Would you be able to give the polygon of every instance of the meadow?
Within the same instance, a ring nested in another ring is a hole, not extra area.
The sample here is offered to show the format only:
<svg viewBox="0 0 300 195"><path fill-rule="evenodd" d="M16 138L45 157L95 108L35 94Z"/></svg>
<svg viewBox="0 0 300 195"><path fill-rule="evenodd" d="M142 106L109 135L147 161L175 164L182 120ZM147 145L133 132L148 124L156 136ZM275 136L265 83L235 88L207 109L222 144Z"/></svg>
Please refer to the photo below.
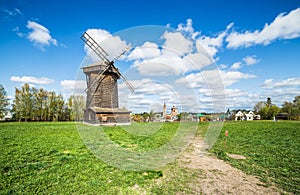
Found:
<svg viewBox="0 0 300 195"><path fill-rule="evenodd" d="M177 192L186 193L191 193L193 189L187 184L195 180L197 173L193 170L179 166L177 159L164 166L152 170L140 171L133 171L120 169L110 165L98 159L84 142L75 123L62 122L28 123L12 123L0 123L0 168L1 172L0 181L0 194L108 194L138 194L142 193L153 194L173 194ZM226 122L215 146L210 150L213 154L249 174L258 176L266 186L273 184L282 189L296 194L300 193L299 185L300 171L300 122L280 122L254 121L252 122ZM148 123L140 123L123 130L119 127L105 127L101 129L109 138L123 147L135 151L148 151L166 144L172 137L176 136L177 123L166 123L162 124ZM196 136L203 136L209 123L199 123ZM227 157L231 153L245 156L247 160L238 160ZM225 146L225 139L224 131L230 131ZM158 131L150 131L154 126L159 124ZM134 134L138 130L140 135Z"/></svg>
<svg viewBox="0 0 300 195"><path fill-rule="evenodd" d="M241 122L226 122L223 127L223 130L219 137L218 141L211 150L219 158L229 162L233 166L238 168L249 174L258 176L265 184L267 186L275 183L280 188L295 194L300 194L300 149L300 121L280 121L276 122L270 121L243 121ZM228 157L228 154L239 154L245 156L246 160L239 160ZM230 133L226 139L225 133L226 130Z"/></svg>

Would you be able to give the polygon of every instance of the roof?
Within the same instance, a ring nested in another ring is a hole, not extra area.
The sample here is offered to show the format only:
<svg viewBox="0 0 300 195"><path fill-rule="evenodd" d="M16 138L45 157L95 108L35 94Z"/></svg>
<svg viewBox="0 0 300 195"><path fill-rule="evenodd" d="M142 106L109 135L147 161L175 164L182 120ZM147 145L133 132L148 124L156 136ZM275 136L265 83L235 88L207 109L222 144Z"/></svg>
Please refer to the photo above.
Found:
<svg viewBox="0 0 300 195"><path fill-rule="evenodd" d="M98 113L105 114L120 113L130 113L132 112L124 108L109 108L93 107L88 108L91 109L93 112Z"/></svg>
<svg viewBox="0 0 300 195"><path fill-rule="evenodd" d="M240 111L239 111L234 115L237 116L243 116L244 114Z"/></svg>
<svg viewBox="0 0 300 195"><path fill-rule="evenodd" d="M206 115L199 113L201 114L197 114L197 117L202 117Z"/></svg>

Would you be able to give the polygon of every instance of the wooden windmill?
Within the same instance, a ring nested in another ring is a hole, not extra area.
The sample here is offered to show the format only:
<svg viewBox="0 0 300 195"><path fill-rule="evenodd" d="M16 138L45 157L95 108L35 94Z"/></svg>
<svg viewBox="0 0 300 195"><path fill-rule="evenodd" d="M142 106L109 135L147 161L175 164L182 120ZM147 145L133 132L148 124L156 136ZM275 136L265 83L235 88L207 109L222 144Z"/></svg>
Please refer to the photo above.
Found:
<svg viewBox="0 0 300 195"><path fill-rule="evenodd" d="M125 77L119 70L118 68L114 66L114 61L121 57L125 53L130 49L130 46L122 51L121 54L112 60L108 59L108 54L90 35L85 32L80 38L100 57L101 61L82 68L84 73L86 74L87 87L85 91L87 92L86 108L84 112L84 121L88 123L111 124L130 124L130 111L123 109L119 109L118 90L117 80L122 78L124 82L132 93L134 91L134 87Z"/></svg>

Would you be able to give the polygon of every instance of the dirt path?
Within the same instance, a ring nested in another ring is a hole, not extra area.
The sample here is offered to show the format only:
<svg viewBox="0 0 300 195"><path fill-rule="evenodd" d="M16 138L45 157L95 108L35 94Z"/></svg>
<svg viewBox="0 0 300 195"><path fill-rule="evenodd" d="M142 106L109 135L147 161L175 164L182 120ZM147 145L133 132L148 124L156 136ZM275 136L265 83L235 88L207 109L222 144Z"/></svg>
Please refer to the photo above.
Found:
<svg viewBox="0 0 300 195"><path fill-rule="evenodd" d="M254 195L263 194L280 194L279 190L274 187L264 187L262 182L254 176L248 175L237 169L231 166L227 163L212 156L206 153L201 150L201 140L196 139L192 144L193 151L185 152L180 158L180 166L187 167L193 169L202 170L205 176L202 175L198 177L197 181L190 184L193 190L194 190L193 194L232 194L247 195L256 194Z"/></svg>

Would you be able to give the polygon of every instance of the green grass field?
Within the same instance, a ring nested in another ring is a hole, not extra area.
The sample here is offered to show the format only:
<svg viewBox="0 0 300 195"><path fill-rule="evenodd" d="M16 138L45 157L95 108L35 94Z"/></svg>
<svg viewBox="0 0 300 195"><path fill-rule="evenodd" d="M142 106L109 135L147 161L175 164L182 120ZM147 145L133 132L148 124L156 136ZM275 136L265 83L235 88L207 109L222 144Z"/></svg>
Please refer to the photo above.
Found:
<svg viewBox="0 0 300 195"><path fill-rule="evenodd" d="M173 194L177 192L189 193L191 189L187 184L195 179L197 175L194 170L180 167L176 160L166 166L149 171L125 171L109 165L96 158L83 142L74 123L61 123L51 122L47 123L0 123L0 168L1 172L0 181L0 194L97 194L139 194L145 191L148 194ZM300 122L276 122L254 121L252 122L226 122L218 141L211 150L220 158L227 160L234 166L250 174L257 175L268 185L273 182L279 187L287 191L299 194L300 162ZM146 136L135 136L117 127L105 127L103 131L113 140L125 148L137 151L147 151L165 144L169 139L175 135L178 124L170 123L160 124L159 131L154 133L150 130L154 125L141 123L136 126L127 127L130 132L147 130L145 135L151 131L153 135ZM247 160L235 160L227 157L228 153L240 154L246 156ZM203 135L208 125L206 122L199 124L197 136ZM229 131L226 147L224 143L224 130Z"/></svg>
<svg viewBox="0 0 300 195"><path fill-rule="evenodd" d="M50 122L48 123L0 123L0 168L1 172L0 181L0 194L90 194L140 194L146 189L146 193L165 194L171 194L177 191L189 193L189 187L185 184L193 180L194 174L191 170L183 169L177 165L176 161L160 169L148 171L129 171L121 170L104 163L95 157L87 148L82 141L80 136L74 123L60 123ZM144 140L138 139L129 135L117 127L106 127L104 130L114 139L124 146L130 148L136 142L142 150L158 145L155 142L163 144L166 140L161 138L162 134L167 137L175 133L169 130L175 125L170 123L162 126L161 130L156 135ZM170 176L163 178L163 174ZM138 190L143 188L142 192Z"/></svg>
<svg viewBox="0 0 300 195"><path fill-rule="evenodd" d="M249 174L256 175L267 185L274 183L279 187L289 192L300 194L300 122L286 121L272 122L274 121L252 121L244 122L226 122L223 127L223 130L216 145L215 145L211 151L215 153L220 158L229 162L234 166ZM227 154L239 154L245 156L247 160L238 160L227 157ZM225 131L228 130L229 134L225 146Z"/></svg>

